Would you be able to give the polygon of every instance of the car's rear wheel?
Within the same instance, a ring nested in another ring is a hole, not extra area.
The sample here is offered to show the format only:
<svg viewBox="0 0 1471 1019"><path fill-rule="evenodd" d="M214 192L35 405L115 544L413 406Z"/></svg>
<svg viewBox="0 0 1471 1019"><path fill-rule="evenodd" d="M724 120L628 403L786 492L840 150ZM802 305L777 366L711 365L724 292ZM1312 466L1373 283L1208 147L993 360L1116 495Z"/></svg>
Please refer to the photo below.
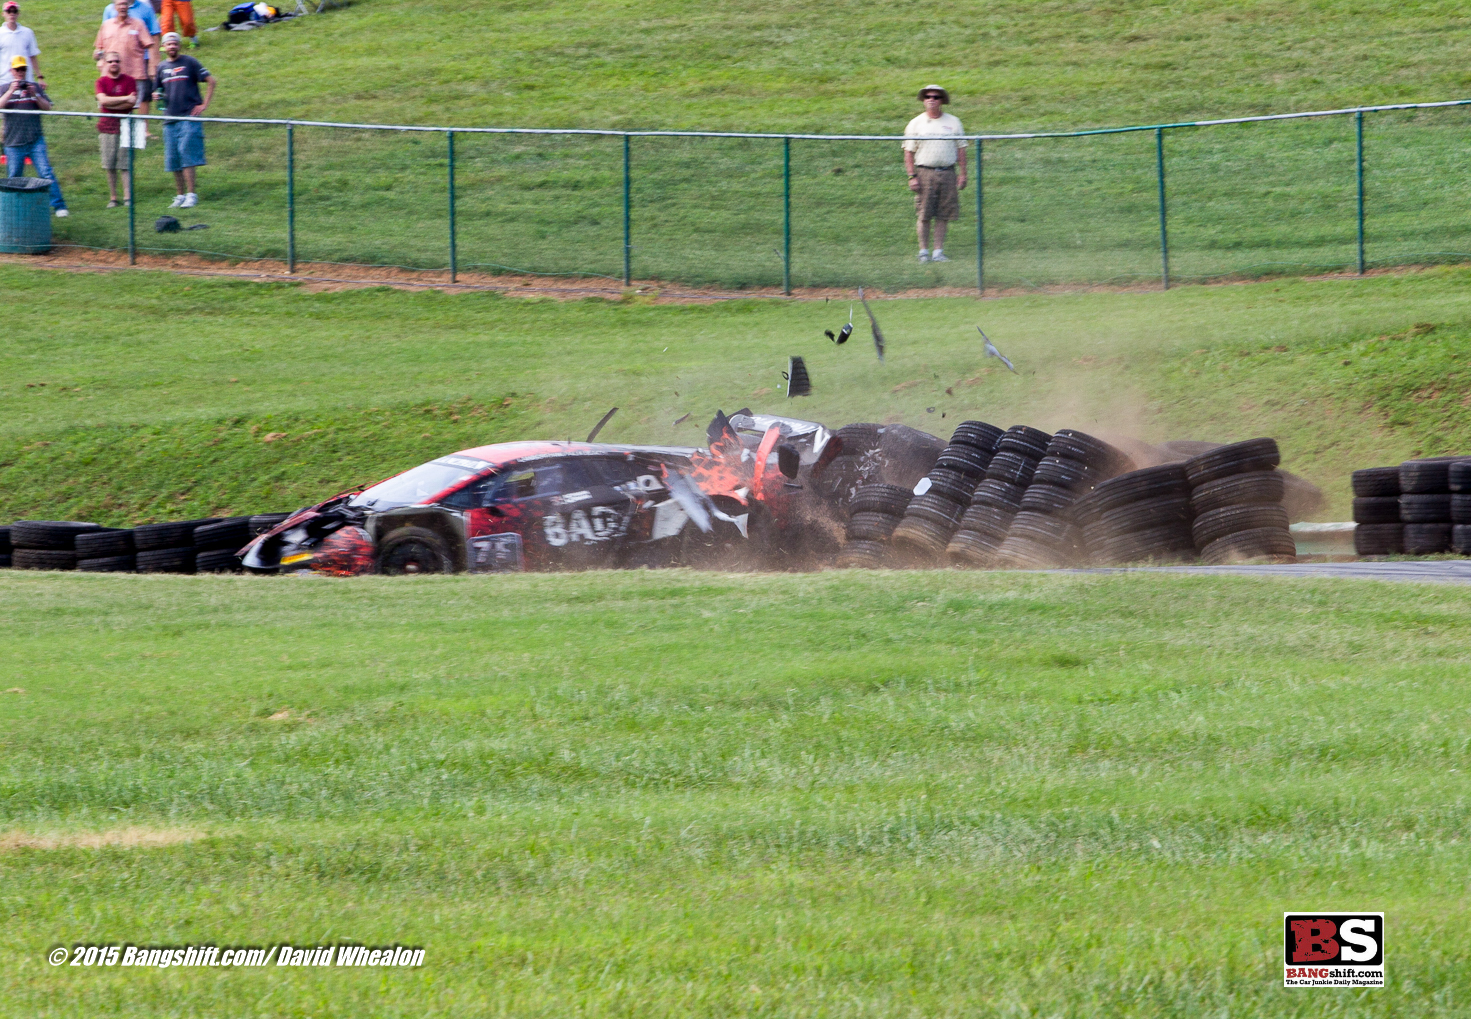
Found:
<svg viewBox="0 0 1471 1019"><path fill-rule="evenodd" d="M378 572L389 575L442 574L453 572L453 562L447 546L440 536L427 529L415 527L405 527L390 533L381 543L378 561Z"/></svg>

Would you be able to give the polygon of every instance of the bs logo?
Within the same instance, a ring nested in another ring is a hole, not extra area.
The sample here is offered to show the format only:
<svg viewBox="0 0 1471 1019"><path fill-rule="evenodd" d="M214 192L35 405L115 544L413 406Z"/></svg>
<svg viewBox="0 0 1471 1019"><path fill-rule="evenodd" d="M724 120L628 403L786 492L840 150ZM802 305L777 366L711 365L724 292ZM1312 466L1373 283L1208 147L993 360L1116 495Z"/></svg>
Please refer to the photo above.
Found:
<svg viewBox="0 0 1471 1019"><path fill-rule="evenodd" d="M1334 914L1318 913L1284 914L1284 963L1287 986L1383 986L1384 940L1384 914L1364 912L1353 914Z"/></svg>

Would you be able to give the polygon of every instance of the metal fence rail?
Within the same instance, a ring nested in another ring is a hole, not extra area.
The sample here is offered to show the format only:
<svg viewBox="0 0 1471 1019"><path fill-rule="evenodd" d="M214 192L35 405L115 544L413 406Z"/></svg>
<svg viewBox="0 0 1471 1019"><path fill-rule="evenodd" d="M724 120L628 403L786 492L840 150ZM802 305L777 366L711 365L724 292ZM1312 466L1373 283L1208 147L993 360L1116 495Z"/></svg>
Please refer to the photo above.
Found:
<svg viewBox="0 0 1471 1019"><path fill-rule="evenodd" d="M187 252L234 259L280 258L294 273L300 260L447 270L453 283L462 270L653 279L722 287L869 286L889 290L919 287L1018 287L1157 279L1166 288L1178 280L1471 259L1471 197L1462 182L1471 159L1471 99L1068 131L970 135L974 214L950 226L948 264L917 264L912 203L900 169L899 135L828 135L731 132L442 127L204 117L211 163L199 170L200 207L179 214L206 222L210 233L156 234L140 245L137 208L166 209L173 187L158 163L158 145L129 152L138 198L123 218L104 211L106 179L96 167L94 113L43 112L51 155L74 214L55 225L59 243L109 250Z"/></svg>

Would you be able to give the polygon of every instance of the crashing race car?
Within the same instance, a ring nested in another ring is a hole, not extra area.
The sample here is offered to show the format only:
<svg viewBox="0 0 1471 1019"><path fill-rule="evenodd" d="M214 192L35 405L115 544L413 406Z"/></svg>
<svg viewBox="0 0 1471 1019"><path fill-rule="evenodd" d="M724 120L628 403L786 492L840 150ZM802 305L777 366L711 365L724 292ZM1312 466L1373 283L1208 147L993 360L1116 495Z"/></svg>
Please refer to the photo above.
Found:
<svg viewBox="0 0 1471 1019"><path fill-rule="evenodd" d="M801 539L797 501L803 487L793 483L804 466L818 472L842 447L822 426L791 419L752 416L749 411L711 421L708 448L639 446L547 441L511 442L468 449L433 460L367 488L349 491L297 512L240 551L244 567L255 572L310 572L336 576L466 572L485 573L678 565L771 565Z"/></svg>

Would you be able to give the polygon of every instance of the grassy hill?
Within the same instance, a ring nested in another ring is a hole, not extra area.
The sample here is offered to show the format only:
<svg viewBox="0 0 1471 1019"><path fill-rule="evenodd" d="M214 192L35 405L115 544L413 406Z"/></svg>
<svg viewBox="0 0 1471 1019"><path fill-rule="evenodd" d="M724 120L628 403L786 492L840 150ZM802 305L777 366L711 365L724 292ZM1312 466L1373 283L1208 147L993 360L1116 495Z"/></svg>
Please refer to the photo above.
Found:
<svg viewBox="0 0 1471 1019"><path fill-rule="evenodd" d="M912 5L735 3L714 9L679 2L570 4L361 0L349 7L248 33L206 33L200 55L222 82L213 115L413 124L895 133L916 110L916 87L938 79L955 90L954 110L971 131L1006 131L1137 123L1456 97L1467 91L1471 34L1457 5L1288 3L1093 6L1061 3L957 4L921 23ZM1259 275L1347 265L1355 261L1354 125L1340 119L1170 134L1167 149L1175 277L1181 280L1230 273ZM1135 134L1104 139L987 144L988 278L1004 286L1151 279L1159 273L1154 138ZM615 139L462 136L456 153L460 265L622 277L622 141ZM779 284L783 270L782 148L779 142L639 139L632 145L633 275L735 286ZM441 268L448 263L447 147L443 136L297 129L297 255L303 259ZM792 146L792 282L799 285L966 286L976 280L973 189L948 244L950 266L914 264L911 205L894 143L797 143ZM1461 184L1468 113L1374 115L1366 126L1369 261L1383 264L1455 260L1471 252L1471 202ZM155 147L141 156L143 246L239 257L285 257L286 141L283 129L210 128L210 167L200 175L205 204L185 221L208 223L209 232L155 235L146 228L174 194ZM74 211L57 233L65 243L114 248L126 245L126 215L108 211L90 123L50 124L52 150ZM41 37L55 95L65 108L90 109L95 14L68 0L41 0L25 10ZM218 22L229 5L199 0L201 22Z"/></svg>
<svg viewBox="0 0 1471 1019"><path fill-rule="evenodd" d="M1458 3L1409 4L1272 0L1223 5L1194 0L1168 6L1132 0L1107 4L963 0L932 11L896 2L736 0L716 7L680 0L521 3L516 0L358 0L349 7L252 33L206 33L200 54L221 79L219 115L426 124L890 133L917 111L913 92L928 81L947 83L957 98L953 109L971 128L992 131L1149 122L1453 97L1471 90L1471 30ZM94 76L89 58L96 11L72 0L31 0L23 20L38 31L56 91L82 109ZM231 4L223 0L195 0L201 25L219 24Z"/></svg>
<svg viewBox="0 0 1471 1019"><path fill-rule="evenodd" d="M491 295L373 290L309 294L296 287L149 274L96 276L0 267L0 294L26 311L32 328L0 354L0 518L90 518L111 524L291 508L457 448L516 437L582 437L610 405L621 409L602 434L612 441L698 443L715 408L784 411L837 424L855 420L901 421L941 434L964 418L1088 430L1147 439L1279 437L1288 466L1329 491L1328 519L1347 519L1349 470L1421 454L1471 451L1471 423L1462 404L1471 349L1471 272L1457 268L1352 281L1280 282L1150 293L876 302L889 343L887 363L876 362L861 319L856 341L837 349L821 333L847 319L847 303L741 301L689 307L595 300L563 303ZM779 374L792 354L805 356L814 379L813 397L787 402ZM974 327L979 320L1020 368L1018 377L983 361Z"/></svg>

